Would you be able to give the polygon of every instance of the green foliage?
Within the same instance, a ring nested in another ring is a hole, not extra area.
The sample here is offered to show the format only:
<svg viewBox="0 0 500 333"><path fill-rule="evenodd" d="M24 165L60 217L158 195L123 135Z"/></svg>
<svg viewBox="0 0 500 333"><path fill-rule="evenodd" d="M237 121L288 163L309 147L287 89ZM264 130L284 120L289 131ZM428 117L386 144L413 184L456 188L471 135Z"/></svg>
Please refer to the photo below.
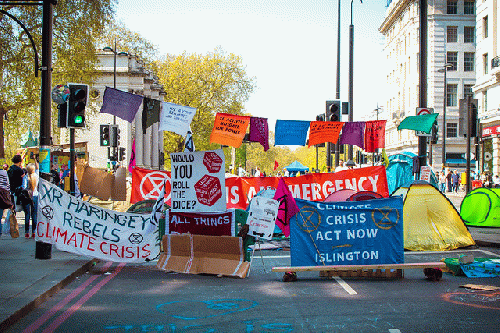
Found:
<svg viewBox="0 0 500 333"><path fill-rule="evenodd" d="M196 150L210 150L220 148L219 144L211 144L209 140L215 117L216 112L235 114L243 114L244 105L255 88L254 78L248 77L240 57L233 54L226 54L219 48L205 55L195 54L168 55L161 60L155 62L153 67L166 92L165 100L180 105L193 107L197 109L191 125ZM178 152L183 150L184 138L174 133L164 132L164 144L166 155L171 152ZM230 150L226 150L226 160L230 160L230 155L227 155Z"/></svg>
<svg viewBox="0 0 500 333"><path fill-rule="evenodd" d="M5 15L0 14L0 74L0 116L7 114L8 120L3 123L3 133L0 133L0 143L3 153L4 141L2 136L5 132L5 142L6 152L9 157L19 145L20 135L25 133L29 129L36 133L39 129L40 121L40 76L35 78L34 52L26 34L15 21ZM84 0L59 0L54 8L53 27L53 50L52 81L53 85L74 82L91 84L95 79L97 74L95 67L97 61L96 52L96 41L98 36L104 35L105 27L111 20L113 16L115 0L88 1ZM41 64L42 30L42 6L1 6L24 24L34 39ZM57 107L53 104L52 115L52 128L56 129L57 113Z"/></svg>

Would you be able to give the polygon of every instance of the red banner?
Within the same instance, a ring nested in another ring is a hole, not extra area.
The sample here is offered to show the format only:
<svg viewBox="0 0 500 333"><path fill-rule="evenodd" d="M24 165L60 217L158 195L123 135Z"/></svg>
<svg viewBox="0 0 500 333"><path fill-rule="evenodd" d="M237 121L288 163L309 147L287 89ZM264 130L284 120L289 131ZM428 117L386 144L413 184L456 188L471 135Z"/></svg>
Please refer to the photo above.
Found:
<svg viewBox="0 0 500 333"><path fill-rule="evenodd" d="M310 173L297 177L283 177L293 197L314 201L323 201L329 194L342 189L348 188L358 191L372 191L378 193L387 198L389 194L385 166L374 166L370 167L346 170L334 173ZM226 209L233 208L246 209L252 197L261 190L268 188L277 189L279 177L233 177L225 179L226 191ZM134 203L143 200L157 198L166 176L167 178L167 185L165 196L167 204L170 205L170 171L150 170L135 168L132 174L132 191L131 202Z"/></svg>
<svg viewBox="0 0 500 333"><path fill-rule="evenodd" d="M385 132L386 120L378 120L376 121L367 121L365 129L365 149L364 147L365 152L375 152L379 148L385 148Z"/></svg>
<svg viewBox="0 0 500 333"><path fill-rule="evenodd" d="M135 167L132 172L132 180L131 203L135 203L141 201L151 199L156 200L160 193L166 180L165 198L168 205L171 206L171 194L170 185L171 175L170 171L158 170L151 170Z"/></svg>
<svg viewBox="0 0 500 333"><path fill-rule="evenodd" d="M348 188L358 191L371 191L379 193L384 197L388 197L389 195L385 166L373 166L364 168L346 170L334 173L311 173L297 177L283 177L293 197L314 201L323 201L329 194L342 189ZM279 178L275 177L235 177L231 178L226 178L227 202L227 208L235 208L246 209L252 197L261 190L268 188L272 188L276 189L278 186Z"/></svg>
<svg viewBox="0 0 500 333"><path fill-rule="evenodd" d="M220 213L204 213L182 212L175 212L169 211L167 219L168 219L165 232L166 234L173 233L186 233L202 235L217 236L235 236L235 219L234 210L230 210Z"/></svg>

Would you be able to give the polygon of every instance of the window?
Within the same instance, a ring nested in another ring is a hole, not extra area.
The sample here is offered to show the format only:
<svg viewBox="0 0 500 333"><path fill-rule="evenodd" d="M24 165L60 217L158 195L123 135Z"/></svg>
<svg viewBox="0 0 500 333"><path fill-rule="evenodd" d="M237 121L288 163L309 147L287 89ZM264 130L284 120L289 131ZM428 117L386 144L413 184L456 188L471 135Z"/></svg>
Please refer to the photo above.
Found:
<svg viewBox="0 0 500 333"><path fill-rule="evenodd" d="M486 53L487 54L483 54L483 74L488 74L489 70L488 71L489 67L488 54Z"/></svg>
<svg viewBox="0 0 500 333"><path fill-rule="evenodd" d="M451 107L456 106L457 106L457 85L455 84L447 84L446 87L446 105Z"/></svg>
<svg viewBox="0 0 500 333"><path fill-rule="evenodd" d="M458 7L457 0L447 0L447 14L457 14L458 12Z"/></svg>
<svg viewBox="0 0 500 333"><path fill-rule="evenodd" d="M458 136L458 127L457 123L447 123L446 126L446 137L449 138L453 138Z"/></svg>
<svg viewBox="0 0 500 333"><path fill-rule="evenodd" d="M488 38L488 16L484 16L486 17L483 17L483 36L484 38Z"/></svg>
<svg viewBox="0 0 500 333"><path fill-rule="evenodd" d="M466 26L465 28L464 26L464 42L467 43L474 43L475 41L475 27Z"/></svg>
<svg viewBox="0 0 500 333"><path fill-rule="evenodd" d="M473 0L465 0L464 3L464 14L467 15L474 15L475 13L475 1Z"/></svg>
<svg viewBox="0 0 500 333"><path fill-rule="evenodd" d="M464 55L464 71L474 71L474 63L475 53L473 52L465 52Z"/></svg>
<svg viewBox="0 0 500 333"><path fill-rule="evenodd" d="M473 98L473 94L472 89L473 85L471 84L464 84L463 93L463 97L464 99L468 97L466 96L471 96L471 98Z"/></svg>
<svg viewBox="0 0 500 333"><path fill-rule="evenodd" d="M457 62L458 56L457 52L447 52L447 59L446 57L447 63L453 64L453 68L449 68L448 71L456 71L457 69Z"/></svg>
<svg viewBox="0 0 500 333"><path fill-rule="evenodd" d="M456 26L448 26L447 29L447 42L452 43L456 43L457 41L457 33L458 27Z"/></svg>

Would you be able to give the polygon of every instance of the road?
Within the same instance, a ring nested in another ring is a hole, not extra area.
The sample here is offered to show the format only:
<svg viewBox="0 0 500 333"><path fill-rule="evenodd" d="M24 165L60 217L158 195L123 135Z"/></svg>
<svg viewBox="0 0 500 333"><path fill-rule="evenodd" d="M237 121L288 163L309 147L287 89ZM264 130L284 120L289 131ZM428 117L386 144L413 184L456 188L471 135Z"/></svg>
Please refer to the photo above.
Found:
<svg viewBox="0 0 500 333"><path fill-rule="evenodd" d="M186 275L160 271L152 264L136 265L101 262L90 272L80 277L8 330L10 332L258 332L497 332L500 325L500 290L486 292L461 288L461 285L470 283L500 287L500 278L470 278L444 273L442 281L434 282L426 280L421 270L406 270L404 278L396 280L342 279L320 278L317 272L298 273L298 282L283 283L282 274L269 271L272 266L286 266L290 264L289 251L263 251L262 257L257 253L252 264L250 276L244 279L199 275ZM469 253L477 257L500 258L500 249L484 248L464 251L432 252L405 252L405 262L434 261Z"/></svg>

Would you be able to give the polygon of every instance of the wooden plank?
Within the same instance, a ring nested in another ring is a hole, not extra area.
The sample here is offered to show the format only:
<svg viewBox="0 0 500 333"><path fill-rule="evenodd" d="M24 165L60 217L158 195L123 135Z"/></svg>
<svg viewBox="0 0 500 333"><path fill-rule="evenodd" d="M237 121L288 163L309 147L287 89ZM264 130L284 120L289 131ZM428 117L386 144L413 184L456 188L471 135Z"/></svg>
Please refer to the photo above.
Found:
<svg viewBox="0 0 500 333"><path fill-rule="evenodd" d="M274 272L287 272L310 271L320 271L339 270L348 271L352 270L373 269L412 269L435 268L445 268L446 264L443 262L428 262L424 263L415 263L393 264L360 265L344 265L322 266L303 266L273 267L272 270Z"/></svg>

